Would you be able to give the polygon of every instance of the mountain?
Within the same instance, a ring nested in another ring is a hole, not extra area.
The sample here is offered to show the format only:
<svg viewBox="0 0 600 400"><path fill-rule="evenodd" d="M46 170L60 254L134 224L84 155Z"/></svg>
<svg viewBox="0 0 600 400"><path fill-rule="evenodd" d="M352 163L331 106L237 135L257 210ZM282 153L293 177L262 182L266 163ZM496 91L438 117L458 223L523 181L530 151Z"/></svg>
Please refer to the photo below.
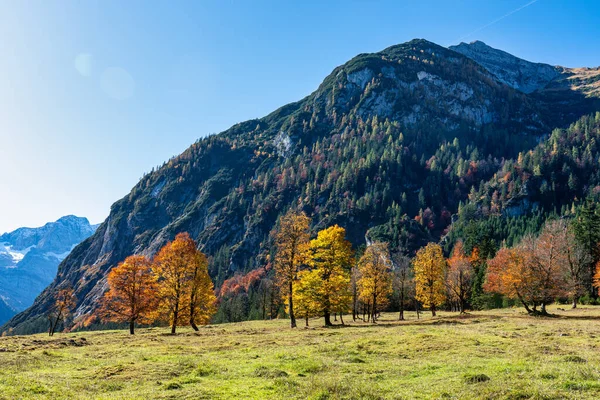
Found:
<svg viewBox="0 0 600 400"><path fill-rule="evenodd" d="M518 90L496 74L507 67L515 77L526 62L508 63L495 70L471 53L470 57L419 38L375 53L359 55L333 70L315 92L298 102L284 106L265 117L236 124L225 132L200 139L184 152L142 178L127 196L113 204L108 219L60 264L56 278L30 308L11 319L4 327L17 334L45 330L44 314L57 287L72 285L78 300L73 323L85 324L105 289L107 272L132 253L151 255L178 233L186 230L212 259L210 272L218 286L235 273L245 273L269 263L270 233L279 216L290 208L301 209L313 218L313 231L336 223L346 228L348 237L356 247L365 243L365 238L385 240L412 249L447 235L457 211L484 182L491 181L507 162L536 148L555 127L566 127L586 113L600 109L597 98L581 90L557 91L551 96ZM524 84L541 85L542 80L524 79ZM248 310L248 297L240 308Z"/></svg>
<svg viewBox="0 0 600 400"><path fill-rule="evenodd" d="M0 300L0 323L4 323L17 311L22 311L31 305L39 293L50 284L56 275L58 265L76 245L93 234L97 226L90 225L87 219L73 216L67 216L38 228L20 228L12 232L0 235Z"/></svg>
<svg viewBox="0 0 600 400"><path fill-rule="evenodd" d="M502 82L516 89L529 94L536 91L569 90L580 92L588 96L600 96L600 68L571 68L531 62L521 59L501 50L495 49L480 41L475 41L468 44L464 42L449 48L474 60L493 74Z"/></svg>

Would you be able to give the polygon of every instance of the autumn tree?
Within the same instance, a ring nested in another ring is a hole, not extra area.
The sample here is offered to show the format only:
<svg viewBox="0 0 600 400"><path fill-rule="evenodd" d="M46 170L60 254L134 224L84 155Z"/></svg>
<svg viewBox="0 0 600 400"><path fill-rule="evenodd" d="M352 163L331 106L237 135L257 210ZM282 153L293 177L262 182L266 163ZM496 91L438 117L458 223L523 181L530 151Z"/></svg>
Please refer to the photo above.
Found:
<svg viewBox="0 0 600 400"><path fill-rule="evenodd" d="M305 326L308 327L309 323L309 318L317 316L321 310L319 308L320 300L319 290L321 282L318 274L308 270L298 272L298 279L293 288L294 304L298 315L305 320Z"/></svg>
<svg viewBox="0 0 600 400"><path fill-rule="evenodd" d="M546 224L539 236L535 239L531 237L525 237L522 243L528 256L524 259L529 262L529 267L536 283L536 289L537 295L540 299L541 313L546 314L546 306L554 301L557 297L566 295L565 267L568 266L566 243L564 240L564 226L556 221L553 221Z"/></svg>
<svg viewBox="0 0 600 400"><path fill-rule="evenodd" d="M420 301L424 307L429 307L432 313L432 317L436 315L436 308L444 303L446 297L445 292L445 285L446 261L443 255L442 249L438 244L430 243L418 251L412 262L415 277L416 293L416 300Z"/></svg>
<svg viewBox="0 0 600 400"><path fill-rule="evenodd" d="M276 277L281 293L286 296L288 301L287 308L290 318L290 325L292 328L296 327L296 322L294 313L293 296L293 285L296 280L299 266L305 262L309 243L309 231L310 219L303 213L290 211L281 218L279 227L275 234L275 244L276 248L275 259L275 265Z"/></svg>
<svg viewBox="0 0 600 400"><path fill-rule="evenodd" d="M360 278L360 272L358 266L358 260L355 260L355 264L352 267L350 273L350 287L352 298L352 315L353 321L356 321L358 315L359 299L359 293L358 282Z"/></svg>
<svg viewBox="0 0 600 400"><path fill-rule="evenodd" d="M562 294L564 289L564 255L560 251L560 235L550 226L546 226L538 239L530 236L525 237L518 246L511 248L503 248L488 263L488 272L484 289L488 291L502 294L506 296L520 301L529 314L546 314L546 305L552 301L557 296ZM538 312L537 306L541 307Z"/></svg>
<svg viewBox="0 0 600 400"><path fill-rule="evenodd" d="M359 297L370 302L371 321L375 324L379 309L387 305L392 289L391 262L387 243L376 242L367 247L359 262L359 268L360 276L357 283L359 291Z"/></svg>
<svg viewBox="0 0 600 400"><path fill-rule="evenodd" d="M409 294L414 290L414 282L412 278L412 275L410 258L401 251L397 251L392 254L391 258L393 269L393 284L398 296L398 301L399 313L398 320L403 321L406 304L409 298Z"/></svg>
<svg viewBox="0 0 600 400"><path fill-rule="evenodd" d="M599 261L596 265L596 271L593 277L593 285L596 290L597 290L599 295L600 295L600 263Z"/></svg>
<svg viewBox="0 0 600 400"><path fill-rule="evenodd" d="M349 271L353 261L353 253L350 242L345 239L345 229L335 225L318 232L317 238L310 241L310 248L308 264L311 268L309 275L316 275L319 280L319 285L314 297L317 307L323 316L326 326L332 326L330 315L333 312L346 312L351 302L351 294L349 288L350 280Z"/></svg>
<svg viewBox="0 0 600 400"><path fill-rule="evenodd" d="M216 296L214 292L214 286L208 272L208 260L205 254L197 250L189 255L190 268L192 275L189 291L189 322L191 326L195 331L199 330L196 324L205 325L209 323L211 318L216 313Z"/></svg>
<svg viewBox="0 0 600 400"><path fill-rule="evenodd" d="M465 313L466 304L471 292L472 286L473 270L469 258L465 255L462 242L457 242L454 248L451 256L448 262L448 267L446 279L446 283L451 298L455 300L461 313Z"/></svg>
<svg viewBox="0 0 600 400"><path fill-rule="evenodd" d="M532 285L528 282L531 278L530 274L526 267L524 250L519 246L514 248L502 248L496 253L495 257L488 261L487 276L483 288L488 292L498 293L512 299L518 299L529 314L533 312L529 305L535 301L530 294Z"/></svg>
<svg viewBox="0 0 600 400"><path fill-rule="evenodd" d="M128 258L110 271L107 278L109 289L103 297L100 310L100 314L104 320L112 322L128 322L130 333L134 335L135 323L152 323L157 304L156 279L152 271L152 264L145 256L135 255Z"/></svg>
<svg viewBox="0 0 600 400"><path fill-rule="evenodd" d="M154 260L153 267L158 281L159 313L169 321L172 335L176 333L176 327L188 324L197 329L196 323L207 323L214 312L214 294L209 294L212 290L212 282L208 275L206 257L196 249L196 244L187 233L179 233L173 241L168 243L159 251Z"/></svg>
<svg viewBox="0 0 600 400"><path fill-rule="evenodd" d="M48 312L49 328L48 332L49 336L53 336L59 323L67 318L76 306L76 299L72 287L66 287L61 289L56 290L53 296L54 301Z"/></svg>

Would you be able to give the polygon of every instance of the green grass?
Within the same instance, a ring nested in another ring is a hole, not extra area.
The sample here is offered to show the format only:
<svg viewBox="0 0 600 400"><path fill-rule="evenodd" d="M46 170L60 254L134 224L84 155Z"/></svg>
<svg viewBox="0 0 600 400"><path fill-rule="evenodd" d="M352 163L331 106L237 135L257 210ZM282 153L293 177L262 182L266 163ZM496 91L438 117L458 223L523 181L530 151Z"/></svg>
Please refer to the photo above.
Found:
<svg viewBox="0 0 600 400"><path fill-rule="evenodd" d="M577 310L549 310L557 316L550 318L529 317L519 309L476 312L463 316L446 312L434 319L427 315L418 322L410 312L408 321L396 322L397 314L384 314L377 326L358 322L345 327L323 328L321 320L313 320L311 328L288 329L286 320L249 322L202 327L198 334L184 327L176 336L169 335L166 328L140 329L133 338L124 331L81 332L70 334L60 333L51 338L41 335L0 338L0 399L42 398L53 399L272 399L475 399L585 399L600 398L600 307L587 306Z"/></svg>

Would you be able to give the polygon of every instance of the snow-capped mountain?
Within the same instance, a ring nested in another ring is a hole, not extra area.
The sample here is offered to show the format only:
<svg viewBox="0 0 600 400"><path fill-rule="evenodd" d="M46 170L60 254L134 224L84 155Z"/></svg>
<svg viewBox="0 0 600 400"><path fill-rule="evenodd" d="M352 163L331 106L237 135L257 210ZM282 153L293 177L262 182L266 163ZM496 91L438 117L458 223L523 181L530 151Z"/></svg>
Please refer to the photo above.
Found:
<svg viewBox="0 0 600 400"><path fill-rule="evenodd" d="M0 235L0 304L0 324L4 323L10 316L9 311L18 312L30 306L36 297L55 277L58 265L71 251L78 244L93 234L96 229L97 225L91 225L87 219L74 216L65 216L54 222L48 223L38 228L20 228L12 232Z"/></svg>

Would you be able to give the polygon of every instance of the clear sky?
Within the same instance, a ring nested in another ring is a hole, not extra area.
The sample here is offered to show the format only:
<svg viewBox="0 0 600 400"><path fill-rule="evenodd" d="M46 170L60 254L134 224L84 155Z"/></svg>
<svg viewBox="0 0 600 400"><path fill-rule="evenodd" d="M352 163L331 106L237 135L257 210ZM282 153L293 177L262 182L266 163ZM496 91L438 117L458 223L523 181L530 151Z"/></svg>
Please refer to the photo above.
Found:
<svg viewBox="0 0 600 400"><path fill-rule="evenodd" d="M357 54L376 51L415 38L424 38L445 46L477 39L529 60L569 66L600 66L600 1L571 0L337 1L175 1L4 1L0 1L0 233L22 226L38 226L67 214L86 216L95 224L107 216L112 203L127 194L143 173L184 150L199 137L226 129L234 123L264 115L289 102L298 100L312 92L331 70Z"/></svg>

